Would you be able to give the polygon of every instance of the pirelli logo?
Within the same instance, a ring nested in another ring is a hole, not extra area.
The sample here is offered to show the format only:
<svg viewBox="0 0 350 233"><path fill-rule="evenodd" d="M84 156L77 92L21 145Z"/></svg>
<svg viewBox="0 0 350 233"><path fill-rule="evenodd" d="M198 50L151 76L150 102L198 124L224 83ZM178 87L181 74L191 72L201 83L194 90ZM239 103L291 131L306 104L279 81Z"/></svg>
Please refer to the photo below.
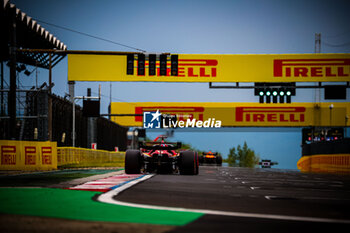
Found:
<svg viewBox="0 0 350 233"><path fill-rule="evenodd" d="M24 147L25 159L25 165L35 165L36 163L36 156L37 150L35 146L26 146Z"/></svg>
<svg viewBox="0 0 350 233"><path fill-rule="evenodd" d="M16 165L16 146L1 146L1 165Z"/></svg>
<svg viewBox="0 0 350 233"><path fill-rule="evenodd" d="M52 147L41 147L42 163L42 165L51 165L52 163Z"/></svg>
<svg viewBox="0 0 350 233"><path fill-rule="evenodd" d="M217 75L217 69L218 61L216 60L202 59L180 59L179 61L178 76L181 77L187 77L185 76L192 77L216 77Z"/></svg>
<svg viewBox="0 0 350 233"><path fill-rule="evenodd" d="M328 78L337 77L350 77L350 59L275 59L273 66L274 73L274 77L316 77L314 78L321 77L330 77Z"/></svg>
<svg viewBox="0 0 350 233"><path fill-rule="evenodd" d="M204 107L182 107L162 106L154 106L150 107L135 107L135 114L139 115L144 113L142 112L156 112L158 109L162 114L175 115L176 115L178 121L185 121L188 119L192 120L194 119L198 120L203 121L203 119ZM141 116L135 116L135 121L137 122L141 122L143 121L143 117Z"/></svg>
<svg viewBox="0 0 350 233"><path fill-rule="evenodd" d="M179 59L178 62L179 62L178 67L178 75L175 77L195 77L204 78L217 77L217 69L218 61L214 59ZM171 64L168 60L167 65L167 69L165 77L166 76L171 76ZM157 70L157 76L161 77L160 72L160 62L158 61L156 62ZM134 65L135 69L134 73L136 74L137 72L137 61L135 61ZM149 66L149 62L147 60L145 63L145 66L148 70ZM143 75L136 75L138 76L145 76Z"/></svg>
<svg viewBox="0 0 350 233"><path fill-rule="evenodd" d="M279 123L288 122L292 123L293 122L305 122L305 115L306 107L236 107L236 122L274 122Z"/></svg>

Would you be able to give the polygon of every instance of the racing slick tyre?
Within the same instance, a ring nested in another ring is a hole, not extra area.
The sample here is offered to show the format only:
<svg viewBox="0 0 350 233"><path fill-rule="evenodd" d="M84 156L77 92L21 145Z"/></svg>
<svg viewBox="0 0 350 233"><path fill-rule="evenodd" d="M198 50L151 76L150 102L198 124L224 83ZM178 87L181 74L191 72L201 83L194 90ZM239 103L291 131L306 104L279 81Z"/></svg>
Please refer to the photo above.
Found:
<svg viewBox="0 0 350 233"><path fill-rule="evenodd" d="M198 175L199 173L199 157L198 152L195 152L195 156L196 170L195 175Z"/></svg>
<svg viewBox="0 0 350 233"><path fill-rule="evenodd" d="M216 158L216 162L218 165L222 165L222 157L221 156L217 156Z"/></svg>
<svg viewBox="0 0 350 233"><path fill-rule="evenodd" d="M184 151L180 153L180 162L179 166L180 174L183 175L197 175L198 173L198 156L196 152L188 151Z"/></svg>
<svg viewBox="0 0 350 233"><path fill-rule="evenodd" d="M139 150L127 150L125 156L125 173L128 174L140 174L141 172L141 154Z"/></svg>

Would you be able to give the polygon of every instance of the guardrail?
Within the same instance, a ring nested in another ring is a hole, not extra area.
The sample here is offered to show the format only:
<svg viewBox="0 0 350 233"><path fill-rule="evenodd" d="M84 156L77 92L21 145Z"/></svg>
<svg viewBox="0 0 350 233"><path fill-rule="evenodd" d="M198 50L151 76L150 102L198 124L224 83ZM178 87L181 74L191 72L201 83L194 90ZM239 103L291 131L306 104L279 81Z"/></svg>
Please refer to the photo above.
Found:
<svg viewBox="0 0 350 233"><path fill-rule="evenodd" d="M125 152L116 152L101 150L95 150L82 148L64 147L57 147L57 162L58 166L71 167L95 166L109 166L124 167L125 156Z"/></svg>

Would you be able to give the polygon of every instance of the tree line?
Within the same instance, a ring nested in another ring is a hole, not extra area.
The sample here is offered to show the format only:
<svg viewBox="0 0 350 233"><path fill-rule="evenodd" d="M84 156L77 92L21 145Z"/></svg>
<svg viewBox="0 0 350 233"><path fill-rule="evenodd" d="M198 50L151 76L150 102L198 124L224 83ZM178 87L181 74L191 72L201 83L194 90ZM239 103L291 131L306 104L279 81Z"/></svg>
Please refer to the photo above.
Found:
<svg viewBox="0 0 350 233"><path fill-rule="evenodd" d="M231 166L248 167L254 168L252 167L254 167L258 164L260 159L258 154L255 153L255 151L249 148L246 142L245 141L243 146L239 145L238 144L237 148L233 147L229 150L228 158L223 161L226 162Z"/></svg>

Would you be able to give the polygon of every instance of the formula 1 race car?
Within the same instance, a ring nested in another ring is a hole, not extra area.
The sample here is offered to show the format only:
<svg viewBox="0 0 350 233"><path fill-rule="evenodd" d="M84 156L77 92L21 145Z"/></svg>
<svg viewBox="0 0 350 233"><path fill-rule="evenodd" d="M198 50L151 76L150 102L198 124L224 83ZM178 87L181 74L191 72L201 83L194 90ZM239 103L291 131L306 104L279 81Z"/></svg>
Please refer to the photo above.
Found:
<svg viewBox="0 0 350 233"><path fill-rule="evenodd" d="M216 151L215 153L210 151L208 152L202 152L204 153L200 156L199 157L199 163L202 164L206 163L210 164L214 164L221 165L222 163L222 158Z"/></svg>
<svg viewBox="0 0 350 233"><path fill-rule="evenodd" d="M138 174L147 172L152 173L152 172L163 173L179 173L182 175L198 175L198 167L199 163L198 158L198 153L193 151L176 151L181 148L181 143L165 142L166 136L159 136L152 142L140 142L140 150L134 150L130 149L126 151L125 160L125 174Z"/></svg>

